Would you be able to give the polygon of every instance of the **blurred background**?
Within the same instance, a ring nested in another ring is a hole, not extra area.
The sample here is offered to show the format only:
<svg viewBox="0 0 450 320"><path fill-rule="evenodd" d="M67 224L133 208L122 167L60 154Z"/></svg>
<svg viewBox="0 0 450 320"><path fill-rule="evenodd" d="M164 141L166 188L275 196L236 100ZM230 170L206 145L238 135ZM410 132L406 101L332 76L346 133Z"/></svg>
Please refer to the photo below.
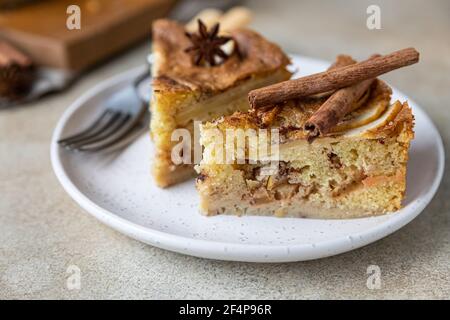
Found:
<svg viewBox="0 0 450 320"><path fill-rule="evenodd" d="M0 0L0 39L25 54L33 65L44 85L28 102L16 98L2 97L5 107L0 114L0 297L74 297L57 284L65 281L64 269L68 262L86 259L95 264L86 276L90 284L77 297L104 297L106 292L120 292L126 284L127 290L121 297L235 298L264 296L269 298L286 297L332 297L337 292L343 297L443 297L448 292L450 186L449 163L439 192L423 214L397 233L366 248L328 259L305 263L278 265L253 265L201 260L147 247L118 234L90 218L65 194L53 174L49 158L49 145L53 129L66 108L85 92L105 79L144 63L151 46L150 32L152 19L165 16L187 21L202 8L216 6L225 9L235 5L247 6L253 13L251 27L278 44L287 52L333 61L337 54L349 54L360 61L374 53L384 54L413 45L422 55L419 64L382 77L421 105L436 124L448 149L450 138L450 2L446 0L250 0L246 1L106 0L65 1ZM390 265L392 286L381 292L358 292L349 280L364 281L365 269L375 256L379 264L385 263ZM66 25L68 4L78 4L81 9L81 30L68 31ZM366 24L368 18L367 7L375 4L381 8L381 29L369 30ZM170 267L172 279L153 278L152 274L163 274ZM0 95L2 87L9 74L2 72L0 80ZM116 257L125 255L130 264L118 261ZM0 67L7 65L0 49ZM96 253L96 258L86 256L86 249ZM256 286L256 274L264 287ZM104 243L103 251L95 248L99 243ZM195 281L195 290L188 285ZM215 295L207 295L214 288Z"/></svg>
<svg viewBox="0 0 450 320"><path fill-rule="evenodd" d="M281 0L277 1L259 0L238 1L228 0L85 0L79 1L61 0L0 0L0 40L5 40L27 55L35 65L49 67L51 71L60 71L56 77L49 77L48 73L38 75L50 79L50 83L34 96L41 95L53 89L57 91L65 88L75 80L83 79L88 80L91 75L97 80L144 63L146 55L150 49L151 20L166 16L186 22L204 7L217 7L224 10L235 5L243 5L252 10L253 18L250 26L281 46L285 51L324 59L332 61L338 53L347 53L360 60L375 52L386 53L409 46L414 46L422 53L421 62L418 66L389 74L385 78L409 94L433 113L432 105L441 105L450 100L448 94L450 55L450 2L445 0L434 0L426 2L419 0L376 1L362 0L323 0L319 2L308 0ZM81 10L81 30L70 30L65 27L69 14L66 10L70 4L77 4ZM379 6L381 15L381 29L370 30L366 25L368 17L367 8L374 4ZM57 97L53 96L46 102L51 102ZM434 117L438 121L443 121L442 117ZM410 81L412 77L417 81Z"/></svg>

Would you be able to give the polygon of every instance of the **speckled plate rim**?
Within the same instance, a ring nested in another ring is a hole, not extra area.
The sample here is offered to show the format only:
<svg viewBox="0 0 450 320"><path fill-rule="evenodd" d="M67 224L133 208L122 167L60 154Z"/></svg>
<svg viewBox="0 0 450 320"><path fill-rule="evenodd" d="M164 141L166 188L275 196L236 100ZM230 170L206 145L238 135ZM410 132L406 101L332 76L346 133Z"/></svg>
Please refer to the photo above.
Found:
<svg viewBox="0 0 450 320"><path fill-rule="evenodd" d="M87 197L70 179L59 156L59 147L57 143L67 123L75 112L90 99L106 89L129 79L143 71L146 66L141 66L118 75L103 82L92 88L73 103L64 113L60 119L53 133L50 149L52 166L58 179L68 194L84 209L103 223L120 232L139 241L164 249L184 254L205 258L221 260L253 262L287 262L313 260L339 254L362 247L387 236L409 223L428 205L437 191L443 176L445 159L445 154L442 139L435 125L424 111L410 99L407 99L413 107L415 115L422 118L430 125L429 129L436 138L437 152L437 168L435 177L427 192L407 211L400 214L394 214L385 222L363 232L353 234L351 237L346 236L313 244L279 245L254 245L203 240L190 238L167 233L144 227L123 218L101 207ZM295 55L291 55L293 59L299 58L317 63L327 64L327 62L317 59ZM393 88L401 95L405 95Z"/></svg>

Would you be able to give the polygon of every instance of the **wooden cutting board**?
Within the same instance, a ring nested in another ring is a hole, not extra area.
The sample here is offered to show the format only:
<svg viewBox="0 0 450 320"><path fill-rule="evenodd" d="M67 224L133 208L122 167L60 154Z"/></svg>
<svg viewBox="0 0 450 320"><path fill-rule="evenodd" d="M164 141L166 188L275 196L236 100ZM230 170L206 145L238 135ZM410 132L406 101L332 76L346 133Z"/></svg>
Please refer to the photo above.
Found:
<svg viewBox="0 0 450 320"><path fill-rule="evenodd" d="M177 0L47 0L34 3L8 11L0 11L0 38L8 41L30 56L35 63L69 70L80 71L85 69L146 37L151 38L151 24L154 19L165 16ZM81 8L81 29L68 30L66 23L68 18L67 7L74 4Z"/></svg>

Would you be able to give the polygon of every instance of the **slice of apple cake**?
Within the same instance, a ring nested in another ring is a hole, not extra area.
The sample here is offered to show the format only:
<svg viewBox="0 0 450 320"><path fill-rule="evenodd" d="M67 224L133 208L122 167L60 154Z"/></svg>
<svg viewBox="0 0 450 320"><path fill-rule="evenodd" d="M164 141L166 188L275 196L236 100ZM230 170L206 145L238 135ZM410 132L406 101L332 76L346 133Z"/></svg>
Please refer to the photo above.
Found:
<svg viewBox="0 0 450 320"><path fill-rule="evenodd" d="M204 148L202 163L196 168L199 173L197 180L202 212L207 215L221 214L283 216L317 218L351 218L382 214L400 209L406 186L406 172L410 142L413 138L413 114L408 104L397 101L390 105L391 89L383 82L370 76L370 81L361 87L360 82L351 87L340 89L338 83L335 91L318 94L323 88L315 90L313 95L270 105L255 107L248 112L238 112L201 126L201 143ZM340 57L341 63L358 66L350 57ZM345 66L335 66L330 70L344 71ZM319 128L318 133L310 128L315 125ZM383 57L373 57L376 63ZM314 74L312 86L317 86ZM326 79L332 73L326 72Z"/></svg>
<svg viewBox="0 0 450 320"><path fill-rule="evenodd" d="M153 95L151 105L151 134L155 144L156 152L153 167L153 175L158 186L166 187L188 179L195 174L193 154L191 163L174 163L172 155L174 148L179 142L173 134L176 129L187 129L191 134L191 144L195 146L194 135L194 122L211 120L224 115L229 115L236 111L245 111L249 108L247 97L248 91L289 79L291 74L286 68L290 61L280 48L253 31L242 29L232 31L225 36L219 33L219 25L215 26L209 30L199 21L199 33L187 33L182 25L170 20L158 20L153 25L153 43L154 63L152 72L153 76Z"/></svg>

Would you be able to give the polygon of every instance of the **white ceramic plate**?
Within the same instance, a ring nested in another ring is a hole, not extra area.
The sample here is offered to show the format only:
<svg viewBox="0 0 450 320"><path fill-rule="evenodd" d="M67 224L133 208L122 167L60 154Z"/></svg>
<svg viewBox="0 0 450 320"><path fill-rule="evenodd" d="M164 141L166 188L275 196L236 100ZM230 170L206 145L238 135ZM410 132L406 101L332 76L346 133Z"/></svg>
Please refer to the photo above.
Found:
<svg viewBox="0 0 450 320"><path fill-rule="evenodd" d="M198 199L193 180L165 190L156 187L150 176L150 164L153 147L148 135L143 136L121 153L107 155L70 153L58 146L56 140L77 131L95 118L110 95L121 88L142 71L142 67L117 76L97 86L73 103L64 114L55 129L51 145L51 157L54 170L63 187L78 204L105 224L133 238L158 247L190 255L215 259L257 262L282 262L314 259L342 253L368 244L386 236L404 226L418 215L430 201L437 190L443 174L444 154L441 138L433 123L418 105L408 99L416 117L416 138L411 145L407 192L403 209L396 213L377 217L343 220L326 220L256 217L241 217L227 216L205 217L198 213ZM300 76L322 71L328 67L326 62L294 55L293 62L301 68ZM406 96L394 89L393 99L407 100Z"/></svg>

